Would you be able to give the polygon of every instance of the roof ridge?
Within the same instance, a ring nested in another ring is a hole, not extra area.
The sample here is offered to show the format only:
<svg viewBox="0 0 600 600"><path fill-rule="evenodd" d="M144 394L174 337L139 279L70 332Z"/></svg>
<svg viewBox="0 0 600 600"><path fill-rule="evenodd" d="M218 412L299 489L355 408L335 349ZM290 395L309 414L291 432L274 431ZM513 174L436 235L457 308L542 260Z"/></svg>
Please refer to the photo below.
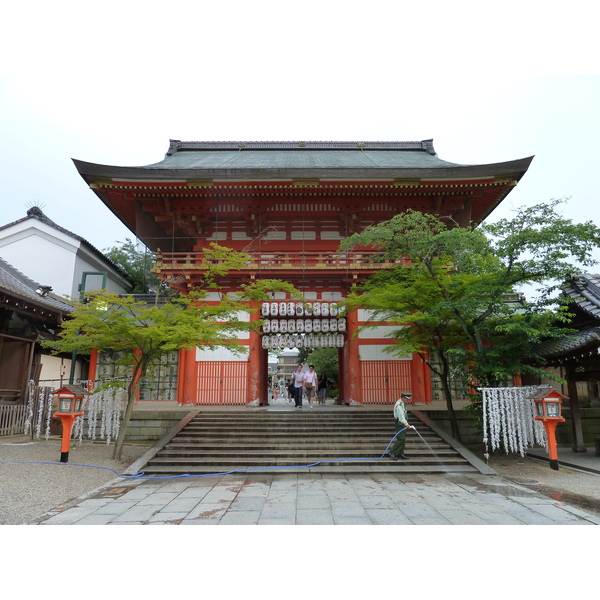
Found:
<svg viewBox="0 0 600 600"><path fill-rule="evenodd" d="M179 151L191 150L195 151L204 150L335 150L399 150L424 151L435 156L436 152L433 147L433 139L417 141L184 141L171 139L169 148L166 155L169 156Z"/></svg>

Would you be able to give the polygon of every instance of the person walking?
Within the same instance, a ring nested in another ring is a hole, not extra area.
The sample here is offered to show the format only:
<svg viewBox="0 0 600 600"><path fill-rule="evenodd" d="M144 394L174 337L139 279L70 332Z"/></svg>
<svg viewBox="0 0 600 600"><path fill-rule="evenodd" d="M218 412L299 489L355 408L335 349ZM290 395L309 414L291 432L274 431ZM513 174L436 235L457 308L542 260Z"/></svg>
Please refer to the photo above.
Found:
<svg viewBox="0 0 600 600"><path fill-rule="evenodd" d="M396 432L399 432L388 454L394 461L399 459L406 460L409 458L404 453L406 441L406 431L412 427L408 424L408 414L405 402L410 400L412 396L410 393L404 393L404 391L394 405L394 415Z"/></svg>
<svg viewBox="0 0 600 600"><path fill-rule="evenodd" d="M319 399L319 403L325 407L326 401L326 397L327 393L328 383L327 377L325 372L322 372L319 378L317 390L317 394Z"/></svg>
<svg viewBox="0 0 600 600"><path fill-rule="evenodd" d="M302 398L304 386L303 385L304 377L304 373L302 370L303 365L301 363L297 365L296 371L292 375L291 379L293 383L293 388L295 407L302 409Z"/></svg>
<svg viewBox="0 0 600 600"><path fill-rule="evenodd" d="M317 386L317 375L314 369L314 365L310 364L308 371L304 374L303 385L305 390L307 394L307 398L309 402L309 406L312 410L313 406L313 400Z"/></svg>

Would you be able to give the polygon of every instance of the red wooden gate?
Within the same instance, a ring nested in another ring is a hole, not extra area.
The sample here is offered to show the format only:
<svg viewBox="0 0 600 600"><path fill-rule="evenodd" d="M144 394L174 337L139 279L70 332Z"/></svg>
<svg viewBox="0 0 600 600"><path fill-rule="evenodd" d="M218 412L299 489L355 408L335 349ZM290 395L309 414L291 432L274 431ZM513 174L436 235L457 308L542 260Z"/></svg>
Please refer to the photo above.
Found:
<svg viewBox="0 0 600 600"><path fill-rule="evenodd" d="M201 361L197 363L198 369L196 404L201 405L246 405L247 371L247 362L241 361Z"/></svg>
<svg viewBox="0 0 600 600"><path fill-rule="evenodd" d="M402 392L411 392L412 388L411 371L411 360L399 360L391 361L376 360L372 361L361 361L362 391L362 404L394 404Z"/></svg>

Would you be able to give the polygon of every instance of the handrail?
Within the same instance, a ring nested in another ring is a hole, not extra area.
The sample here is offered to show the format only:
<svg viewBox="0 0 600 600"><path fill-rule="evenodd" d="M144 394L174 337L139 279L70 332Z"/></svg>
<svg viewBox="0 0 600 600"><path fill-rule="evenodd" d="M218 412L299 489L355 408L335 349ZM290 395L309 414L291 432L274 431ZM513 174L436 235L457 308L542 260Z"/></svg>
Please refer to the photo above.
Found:
<svg viewBox="0 0 600 600"><path fill-rule="evenodd" d="M373 251L357 252L296 251L265 251L248 253L249 259L246 265L248 269L265 268L275 270L304 269L370 269L368 270L388 268L395 264L406 264L406 260L398 260L392 261L379 258L381 254ZM204 257L202 251L196 252L170 252L157 253L156 267L161 270L200 270Z"/></svg>

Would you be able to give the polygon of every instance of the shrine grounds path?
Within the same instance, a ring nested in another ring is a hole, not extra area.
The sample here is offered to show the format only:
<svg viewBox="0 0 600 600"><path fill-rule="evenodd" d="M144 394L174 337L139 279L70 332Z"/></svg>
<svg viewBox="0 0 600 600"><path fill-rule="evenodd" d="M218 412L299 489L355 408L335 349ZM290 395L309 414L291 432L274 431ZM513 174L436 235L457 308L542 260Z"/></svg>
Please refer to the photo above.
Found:
<svg viewBox="0 0 600 600"><path fill-rule="evenodd" d="M60 438L33 440L27 436L0 437L0 461L20 461L0 463L0 524L81 525L87 524L258 525L451 525L600 525L600 458L592 447L585 453L574 453L568 449L559 449L560 471L553 471L545 460L528 456L497 454L490 458L489 465L498 475L388 473L374 474L336 474L333 470L318 474L302 473L290 474L254 473L179 479L138 480L121 478L112 470L121 473L147 450L147 446L125 445L123 462L111 460L112 447L103 442L73 442L67 464L60 463Z"/></svg>

